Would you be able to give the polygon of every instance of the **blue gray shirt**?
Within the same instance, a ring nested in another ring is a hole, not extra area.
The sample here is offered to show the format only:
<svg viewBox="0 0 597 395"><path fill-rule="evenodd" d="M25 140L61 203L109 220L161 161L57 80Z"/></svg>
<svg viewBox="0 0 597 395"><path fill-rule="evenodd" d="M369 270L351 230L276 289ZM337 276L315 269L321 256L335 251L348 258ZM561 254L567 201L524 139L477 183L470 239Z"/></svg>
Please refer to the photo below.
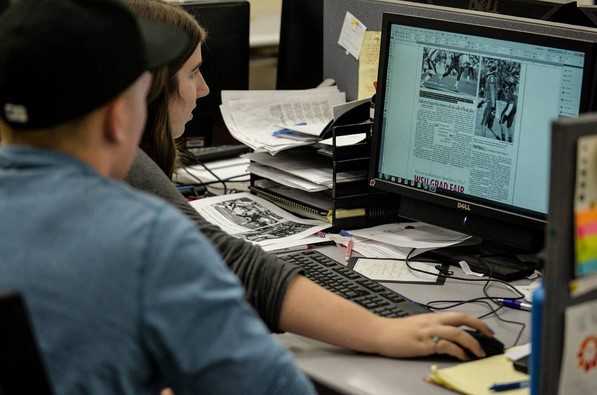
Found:
<svg viewBox="0 0 597 395"><path fill-rule="evenodd" d="M277 344L253 310L243 299L243 290L237 279L223 264L215 250L184 216L164 202L102 177L86 164L72 157L55 152L19 147L0 148L0 288L22 291L30 312L36 336L56 394L157 394L161 385L169 385L176 394L312 394L312 386L294 364L290 353Z"/></svg>

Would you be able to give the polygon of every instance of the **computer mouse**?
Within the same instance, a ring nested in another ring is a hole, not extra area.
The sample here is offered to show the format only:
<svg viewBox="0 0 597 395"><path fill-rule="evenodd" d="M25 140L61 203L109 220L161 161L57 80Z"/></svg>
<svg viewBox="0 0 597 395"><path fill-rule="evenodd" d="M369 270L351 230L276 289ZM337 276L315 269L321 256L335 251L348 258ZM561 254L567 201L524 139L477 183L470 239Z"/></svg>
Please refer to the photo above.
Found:
<svg viewBox="0 0 597 395"><path fill-rule="evenodd" d="M488 337L482 333L478 331L470 330L464 330L476 339L480 344L482 348L485 352L487 357L505 353L505 348L503 343L494 337ZM474 360L480 358L467 348L463 348L466 354L469 358Z"/></svg>

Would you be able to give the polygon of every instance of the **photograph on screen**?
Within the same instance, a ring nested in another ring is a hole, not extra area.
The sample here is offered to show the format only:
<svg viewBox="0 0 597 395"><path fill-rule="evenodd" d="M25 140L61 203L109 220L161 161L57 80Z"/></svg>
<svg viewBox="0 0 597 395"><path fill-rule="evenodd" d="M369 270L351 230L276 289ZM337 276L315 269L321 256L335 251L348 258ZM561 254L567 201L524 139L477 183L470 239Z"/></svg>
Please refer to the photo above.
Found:
<svg viewBox="0 0 597 395"><path fill-rule="evenodd" d="M437 48L427 47L423 47L423 59L421 83L421 88L450 92L456 92L463 95L476 96L477 92L478 70L479 57L464 52L448 51ZM463 83L459 84L462 78Z"/></svg>
<svg viewBox="0 0 597 395"><path fill-rule="evenodd" d="M475 135L496 140L512 143L514 134L514 120L516 113L521 64L521 62L485 57L482 62L479 92L479 97L477 119Z"/></svg>

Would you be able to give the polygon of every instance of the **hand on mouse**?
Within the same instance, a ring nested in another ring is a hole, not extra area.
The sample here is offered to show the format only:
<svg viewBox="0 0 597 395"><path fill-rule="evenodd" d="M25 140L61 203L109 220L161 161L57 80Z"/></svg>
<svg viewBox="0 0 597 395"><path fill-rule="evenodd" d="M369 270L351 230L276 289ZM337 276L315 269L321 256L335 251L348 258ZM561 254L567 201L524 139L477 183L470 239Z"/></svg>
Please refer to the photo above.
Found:
<svg viewBox="0 0 597 395"><path fill-rule="evenodd" d="M464 361L470 359L466 354L463 348L471 350L473 354L480 358L486 356L480 344L468 333L459 326L466 326L477 330L489 337L493 337L493 332L483 321L468 314L459 312L448 312L416 315L397 319L381 318L374 323L376 333L372 335L376 343L375 349L378 354L390 357L413 357L440 354L450 355Z"/></svg>

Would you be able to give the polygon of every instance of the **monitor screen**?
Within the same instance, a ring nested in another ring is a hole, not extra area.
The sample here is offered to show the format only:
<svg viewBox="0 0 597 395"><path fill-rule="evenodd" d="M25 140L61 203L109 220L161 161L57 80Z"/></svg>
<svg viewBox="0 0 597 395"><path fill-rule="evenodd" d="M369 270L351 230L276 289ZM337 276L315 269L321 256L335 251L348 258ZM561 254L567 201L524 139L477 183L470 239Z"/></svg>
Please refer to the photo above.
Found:
<svg viewBox="0 0 597 395"><path fill-rule="evenodd" d="M550 155L550 123L553 119L578 116L592 107L594 44L588 41L525 31L469 24L460 17L432 20L414 15L384 14L374 129L372 161L370 172L371 185L400 195L400 214L404 217L427 222L483 238L525 249L537 249L543 242L543 233L548 210Z"/></svg>

